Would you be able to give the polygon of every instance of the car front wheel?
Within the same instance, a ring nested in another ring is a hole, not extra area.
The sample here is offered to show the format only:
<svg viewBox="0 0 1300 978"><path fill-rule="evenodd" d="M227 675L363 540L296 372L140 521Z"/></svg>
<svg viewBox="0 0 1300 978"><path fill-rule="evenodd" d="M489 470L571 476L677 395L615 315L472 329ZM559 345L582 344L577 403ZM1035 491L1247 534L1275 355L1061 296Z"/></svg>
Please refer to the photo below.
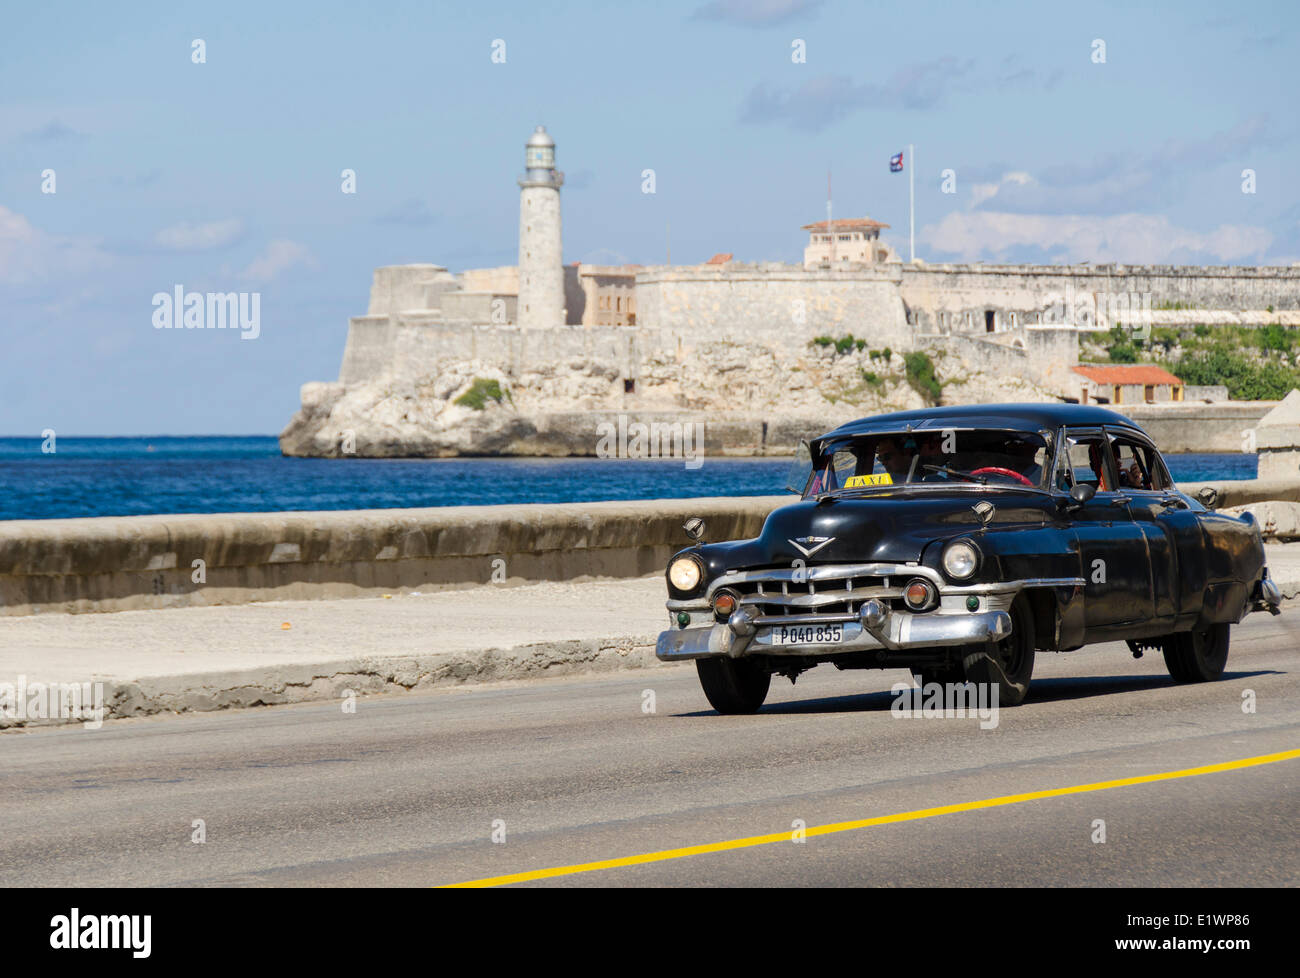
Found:
<svg viewBox="0 0 1300 978"><path fill-rule="evenodd" d="M972 651L965 656L964 663L965 679L971 682L997 684L999 705L1014 706L1023 702L1027 695L1033 670L1035 654L1035 640L1033 615L1027 599L1022 594L1017 596L1011 607L1012 631L1005 639L986 643L982 650Z"/></svg>
<svg viewBox="0 0 1300 978"><path fill-rule="evenodd" d="M756 712L763 703L769 690L771 676L760 663L751 659L701 658L695 660L701 685L710 704L721 714L750 714Z"/></svg>
<svg viewBox="0 0 1300 978"><path fill-rule="evenodd" d="M1175 634L1166 638L1163 647L1163 655L1171 677L1178 683L1208 682L1220 678L1226 665L1230 642L1230 625L1226 623L1217 623L1200 630Z"/></svg>

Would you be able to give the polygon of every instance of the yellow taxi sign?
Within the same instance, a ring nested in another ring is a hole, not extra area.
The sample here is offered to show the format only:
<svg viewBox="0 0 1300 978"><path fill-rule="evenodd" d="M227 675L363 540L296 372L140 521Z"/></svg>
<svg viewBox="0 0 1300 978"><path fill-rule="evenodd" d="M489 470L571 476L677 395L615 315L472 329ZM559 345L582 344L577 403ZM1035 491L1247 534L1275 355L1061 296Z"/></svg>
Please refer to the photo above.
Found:
<svg viewBox="0 0 1300 978"><path fill-rule="evenodd" d="M861 475L857 475L849 477L844 484L844 488L858 488L863 487L892 485L892 477L887 473L878 473L880 474Z"/></svg>

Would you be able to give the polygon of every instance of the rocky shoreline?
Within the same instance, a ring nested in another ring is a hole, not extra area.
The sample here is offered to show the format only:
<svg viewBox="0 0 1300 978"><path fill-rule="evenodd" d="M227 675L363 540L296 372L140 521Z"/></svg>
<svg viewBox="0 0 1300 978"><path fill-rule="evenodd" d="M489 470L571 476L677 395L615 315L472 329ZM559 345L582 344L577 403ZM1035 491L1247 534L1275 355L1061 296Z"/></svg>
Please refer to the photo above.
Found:
<svg viewBox="0 0 1300 978"><path fill-rule="evenodd" d="M890 351L815 345L795 358L756 344L720 343L685 362L651 357L629 392L616 366L602 360L578 358L511 376L479 360L450 363L437 374L414 378L388 377L359 383L317 382L302 386L301 407L279 437L284 455L306 457L594 456L599 457L658 457L639 451L632 429L624 440L617 432L643 425L647 441L690 437L701 424L704 453L711 456L789 455L802 439L864 415L926 407L939 395L945 404L1059 400L1057 392L1020 377L983 373L959 356L940 352L903 355ZM609 452L608 433L612 424L618 444Z"/></svg>

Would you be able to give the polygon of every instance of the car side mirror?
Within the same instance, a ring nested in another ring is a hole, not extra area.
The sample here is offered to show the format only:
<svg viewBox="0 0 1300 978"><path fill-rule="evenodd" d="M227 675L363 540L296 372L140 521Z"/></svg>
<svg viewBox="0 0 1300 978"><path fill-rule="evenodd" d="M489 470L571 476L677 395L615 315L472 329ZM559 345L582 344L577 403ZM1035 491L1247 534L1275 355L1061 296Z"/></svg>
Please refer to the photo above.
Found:
<svg viewBox="0 0 1300 978"><path fill-rule="evenodd" d="M1078 506L1083 506L1093 499L1097 491L1095 487L1087 483L1080 483L1072 487L1069 494L1074 503Z"/></svg>

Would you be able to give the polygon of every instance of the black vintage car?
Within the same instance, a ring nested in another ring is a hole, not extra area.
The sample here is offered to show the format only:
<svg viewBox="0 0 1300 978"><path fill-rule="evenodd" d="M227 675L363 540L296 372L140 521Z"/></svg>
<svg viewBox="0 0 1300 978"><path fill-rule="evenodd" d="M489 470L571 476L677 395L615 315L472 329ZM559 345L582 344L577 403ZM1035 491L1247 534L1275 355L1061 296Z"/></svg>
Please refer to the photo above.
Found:
<svg viewBox="0 0 1300 978"><path fill-rule="evenodd" d="M773 673L791 678L823 662L842 668L909 668L925 682L994 683L1000 704L1017 705L1027 695L1036 650L1068 651L1102 641L1126 640L1134 655L1159 649L1177 683L1219 678L1228 656L1230 626L1252 610L1278 611L1280 592L1267 573L1261 536L1252 517L1217 514L1176 488L1157 449L1141 427L1115 412L1091 406L1020 404L936 408L883 415L851 422L801 446L788 488L803 499L770 513L757 539L696 545L673 556L667 567L669 628L658 637L657 657L665 661L695 659L704 692L719 713L753 713L764 702ZM690 520L686 531L699 542L705 528Z"/></svg>

